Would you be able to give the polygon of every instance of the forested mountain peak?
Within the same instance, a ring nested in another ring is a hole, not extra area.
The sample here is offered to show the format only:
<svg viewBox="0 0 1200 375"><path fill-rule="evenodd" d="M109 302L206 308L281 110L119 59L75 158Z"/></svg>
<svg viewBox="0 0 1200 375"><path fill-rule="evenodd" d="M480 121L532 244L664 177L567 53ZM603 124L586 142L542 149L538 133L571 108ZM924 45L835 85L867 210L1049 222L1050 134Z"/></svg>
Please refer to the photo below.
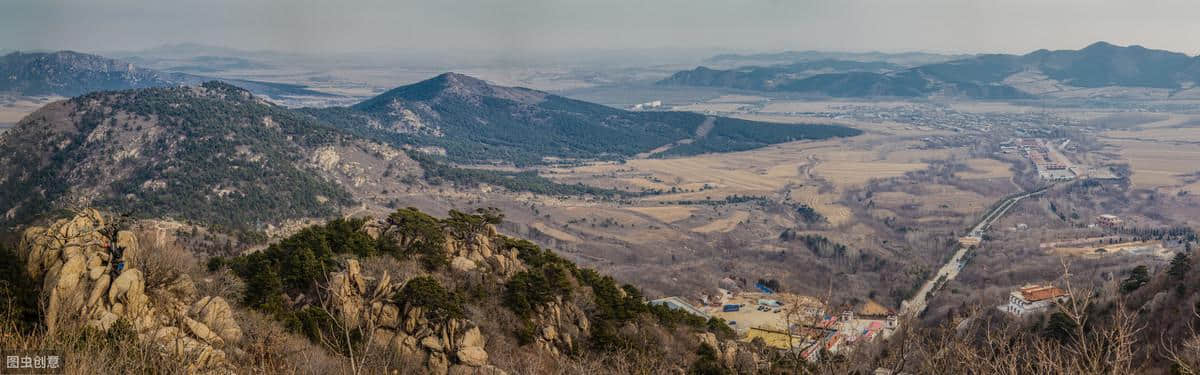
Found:
<svg viewBox="0 0 1200 375"><path fill-rule="evenodd" d="M366 111L379 110L388 106L397 101L406 102L422 102L446 99L450 97L462 99L472 99L477 103L479 98L484 97L508 100L526 104L535 104L541 101L549 94L531 89L516 87L505 87L490 84L480 79L457 73L450 72L441 74L432 78L412 84L398 87L353 106L353 108Z"/></svg>
<svg viewBox="0 0 1200 375"><path fill-rule="evenodd" d="M305 116L255 97L248 91L222 82L210 82L194 87L179 86L93 93L48 105L26 117L0 139L0 212L5 213L4 221L21 222L48 209L81 202L122 212L133 211L148 217L170 217L207 223L233 229L244 229L289 218L324 217L336 213L338 208L351 202L350 194L341 187L316 175L309 161L314 150L348 141L348 137Z"/></svg>
<svg viewBox="0 0 1200 375"><path fill-rule="evenodd" d="M393 89L351 107L306 111L316 117L357 134L403 146L429 146L440 148L449 159L456 162L487 163L503 162L524 165L543 163L548 159L596 159L611 160L629 157L701 135L685 147L676 147L663 155L676 155L743 150L786 141L856 135L856 130L832 125L782 125L743 120L712 117L711 131L697 132L709 117L697 113L660 111L632 112L525 88L494 85L473 77L455 73L445 73L427 80Z"/></svg>

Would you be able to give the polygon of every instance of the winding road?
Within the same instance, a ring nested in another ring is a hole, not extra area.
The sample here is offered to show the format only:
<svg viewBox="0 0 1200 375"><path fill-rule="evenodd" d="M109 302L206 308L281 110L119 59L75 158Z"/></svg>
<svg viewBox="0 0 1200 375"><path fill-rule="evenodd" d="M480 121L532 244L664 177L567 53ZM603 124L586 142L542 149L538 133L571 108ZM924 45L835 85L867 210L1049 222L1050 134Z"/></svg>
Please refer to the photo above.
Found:
<svg viewBox="0 0 1200 375"><path fill-rule="evenodd" d="M925 282L915 295L902 302L900 311L903 316L915 317L921 314L927 307L929 292L939 286L939 281L946 282L953 280L965 265L961 262L970 248L963 246L929 279ZM986 230L1012 207L1022 199L1045 192L1049 186L1007 198L990 210L968 234L969 237L982 237Z"/></svg>

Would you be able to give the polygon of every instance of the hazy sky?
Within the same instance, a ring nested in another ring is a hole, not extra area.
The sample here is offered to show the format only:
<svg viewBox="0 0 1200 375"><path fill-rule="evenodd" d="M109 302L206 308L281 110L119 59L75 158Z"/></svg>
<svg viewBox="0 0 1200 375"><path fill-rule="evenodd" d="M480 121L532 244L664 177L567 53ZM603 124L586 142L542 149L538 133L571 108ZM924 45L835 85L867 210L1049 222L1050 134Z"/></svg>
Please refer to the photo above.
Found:
<svg viewBox="0 0 1200 375"><path fill-rule="evenodd" d="M0 0L0 49L71 49L87 51L135 50L170 43L194 42L235 48L311 52L373 52L409 49L562 51L570 49L646 49L781 50L792 49L963 52L1026 52L1040 48L1079 48L1097 40L1174 50L1193 55L1200 51L1200 0L611 0L440 0L418 1L217 0L149 1L116 0L70 1L42 0Z"/></svg>

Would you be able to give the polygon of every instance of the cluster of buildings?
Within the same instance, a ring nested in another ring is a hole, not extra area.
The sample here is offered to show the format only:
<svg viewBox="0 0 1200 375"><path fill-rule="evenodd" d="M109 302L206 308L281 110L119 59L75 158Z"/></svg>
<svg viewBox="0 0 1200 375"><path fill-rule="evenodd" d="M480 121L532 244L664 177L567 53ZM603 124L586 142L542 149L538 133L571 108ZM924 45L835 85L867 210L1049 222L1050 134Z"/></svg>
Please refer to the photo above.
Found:
<svg viewBox="0 0 1200 375"><path fill-rule="evenodd" d="M850 306L831 307L813 297L757 289L745 292L719 288L715 294L703 296L699 304L694 305L679 297L669 297L650 301L651 304L662 305L681 310L706 318L715 317L723 319L738 335L740 340L746 342L761 340L766 346L781 350L797 351L805 358L816 361L822 352L835 354L847 350L852 350L855 345L890 336L900 326L896 312L873 301L869 301L856 309Z"/></svg>
<svg viewBox="0 0 1200 375"><path fill-rule="evenodd" d="M1053 145L1046 144L1043 140L1034 138L1024 138L1016 141L1015 145L1007 144L1001 146L1002 151L1008 151L1015 147L1023 151L1026 156L1036 167L1040 178L1053 181L1062 180L1070 180L1076 178L1077 174L1072 170L1070 162L1063 157L1057 151L1052 149Z"/></svg>

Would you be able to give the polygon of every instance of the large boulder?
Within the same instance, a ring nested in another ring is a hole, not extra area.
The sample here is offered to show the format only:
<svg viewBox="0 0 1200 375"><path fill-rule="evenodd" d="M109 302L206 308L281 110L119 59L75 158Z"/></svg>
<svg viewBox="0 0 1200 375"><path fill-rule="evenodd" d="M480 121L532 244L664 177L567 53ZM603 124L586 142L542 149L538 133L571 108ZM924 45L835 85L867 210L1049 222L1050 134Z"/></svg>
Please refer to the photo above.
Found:
<svg viewBox="0 0 1200 375"><path fill-rule="evenodd" d="M401 358L415 355L419 353L418 340L414 337L402 332L397 332L392 338L389 347Z"/></svg>
<svg viewBox="0 0 1200 375"><path fill-rule="evenodd" d="M234 317L232 308L224 298L218 296L214 297L204 297L197 301L192 307L190 313L202 322L215 331L217 335L227 342L237 342L242 339L243 333L240 327Z"/></svg>
<svg viewBox="0 0 1200 375"><path fill-rule="evenodd" d="M329 286L331 301L333 305L333 309L339 314L338 318L342 321L351 326L358 326L363 308L361 298L348 272L335 272L330 274Z"/></svg>
<svg viewBox="0 0 1200 375"><path fill-rule="evenodd" d="M483 335L478 327L473 327L463 332L458 341L460 347L483 347L485 343Z"/></svg>
<svg viewBox="0 0 1200 375"><path fill-rule="evenodd" d="M353 259L346 260L346 274L350 282L359 296L366 294L366 282L362 276L360 264L357 260Z"/></svg>
<svg viewBox="0 0 1200 375"><path fill-rule="evenodd" d="M108 293L108 298L110 303L122 303L125 307L126 314L138 314L142 313L148 301L148 297L145 294L145 286L141 271L134 269L125 269L112 283Z"/></svg>
<svg viewBox="0 0 1200 375"><path fill-rule="evenodd" d="M125 249L122 257L126 262L127 264L132 262L140 257L141 251L137 237L133 232L123 230L118 232L116 238L116 242L112 245Z"/></svg>
<svg viewBox="0 0 1200 375"><path fill-rule="evenodd" d="M439 351L434 351L429 353L426 363L426 369L429 374L440 375L444 375L448 373L450 363L448 357L443 353Z"/></svg>
<svg viewBox="0 0 1200 375"><path fill-rule="evenodd" d="M477 265L475 261L462 256L451 259L450 267L456 271L464 273L472 271L476 269Z"/></svg>
<svg viewBox="0 0 1200 375"><path fill-rule="evenodd" d="M223 345L224 343L223 339L215 333L206 325L202 323L186 317L183 318L184 327L196 337L205 342L214 345Z"/></svg>
<svg viewBox="0 0 1200 375"><path fill-rule="evenodd" d="M399 324L399 307L392 303L378 302L381 306L378 310L377 324L383 327L392 328L396 328Z"/></svg>
<svg viewBox="0 0 1200 375"><path fill-rule="evenodd" d="M470 366L477 367L486 365L488 360L488 354L482 347L465 347L458 350L456 355L460 363Z"/></svg>
<svg viewBox="0 0 1200 375"><path fill-rule="evenodd" d="M443 351L443 344L441 339L436 336L426 336L420 340L420 344L425 348L431 351Z"/></svg>

